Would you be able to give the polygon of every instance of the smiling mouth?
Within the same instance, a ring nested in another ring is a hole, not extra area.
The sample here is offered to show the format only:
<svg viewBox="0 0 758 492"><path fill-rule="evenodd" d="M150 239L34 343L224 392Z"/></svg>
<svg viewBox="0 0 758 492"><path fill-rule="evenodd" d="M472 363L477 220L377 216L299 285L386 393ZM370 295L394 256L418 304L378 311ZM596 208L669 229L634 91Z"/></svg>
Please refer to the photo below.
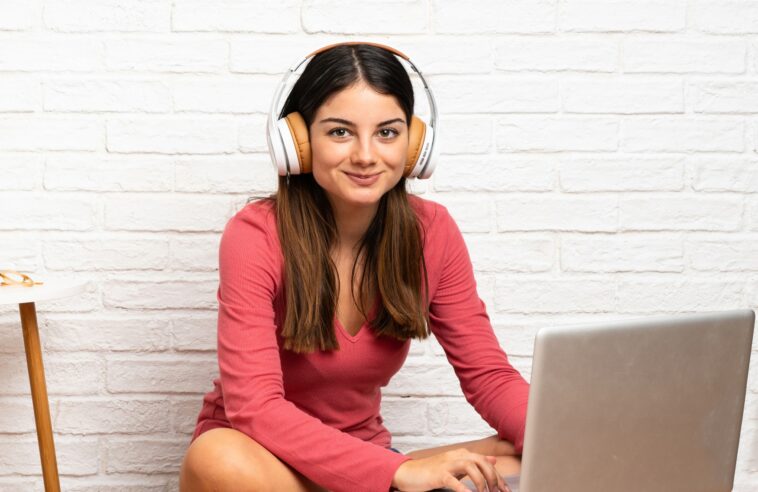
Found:
<svg viewBox="0 0 758 492"><path fill-rule="evenodd" d="M379 174L380 173L361 175L363 174L352 173L346 172L348 175L363 179L369 178L375 176Z"/></svg>
<svg viewBox="0 0 758 492"><path fill-rule="evenodd" d="M345 172L346 176L350 179L350 181L358 186L364 187L368 187L372 186L379 181L381 172L377 173L364 175L360 174Z"/></svg>

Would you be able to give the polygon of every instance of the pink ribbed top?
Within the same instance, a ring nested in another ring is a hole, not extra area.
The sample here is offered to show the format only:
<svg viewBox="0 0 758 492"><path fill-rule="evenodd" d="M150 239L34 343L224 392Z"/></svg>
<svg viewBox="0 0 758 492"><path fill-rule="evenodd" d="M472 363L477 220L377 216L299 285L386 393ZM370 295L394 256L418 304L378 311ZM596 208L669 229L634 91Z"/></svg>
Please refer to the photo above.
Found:
<svg viewBox="0 0 758 492"><path fill-rule="evenodd" d="M335 317L335 327L340 347L339 351L299 354L282 349L280 333L284 304L282 284L283 259L277 233L274 209L263 202L251 202L233 216L225 225L219 249L218 328L218 357L220 377L213 381L214 389L205 395L192 440L213 427L232 427L255 439L273 454L319 484L335 492L387 492L397 468L411 457L390 451L391 437L380 416L381 390L404 363L411 343L376 336L366 322L354 337L348 334ZM478 296L470 258L459 228L444 205L413 195L408 197L425 231L424 253L429 280L430 304L430 329L440 343L459 380L466 399L499 436L514 443L519 454L522 450L529 385L510 364L494 333L483 302Z"/></svg>

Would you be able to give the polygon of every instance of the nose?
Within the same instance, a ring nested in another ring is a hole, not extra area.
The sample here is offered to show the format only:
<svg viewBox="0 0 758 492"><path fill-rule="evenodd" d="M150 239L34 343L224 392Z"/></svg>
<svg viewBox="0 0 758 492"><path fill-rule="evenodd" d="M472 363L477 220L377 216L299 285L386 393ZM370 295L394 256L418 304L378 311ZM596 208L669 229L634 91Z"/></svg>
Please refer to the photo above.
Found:
<svg viewBox="0 0 758 492"><path fill-rule="evenodd" d="M368 166L373 164L377 161L373 147L372 139L369 137L367 138L360 138L355 140L355 143L351 158L352 164L363 166Z"/></svg>

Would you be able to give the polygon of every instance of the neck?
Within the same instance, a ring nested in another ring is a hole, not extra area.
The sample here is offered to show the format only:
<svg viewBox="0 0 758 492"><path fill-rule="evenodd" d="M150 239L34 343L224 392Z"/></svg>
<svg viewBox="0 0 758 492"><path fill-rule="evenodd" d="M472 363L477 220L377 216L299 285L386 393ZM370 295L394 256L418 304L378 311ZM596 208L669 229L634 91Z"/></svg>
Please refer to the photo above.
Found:
<svg viewBox="0 0 758 492"><path fill-rule="evenodd" d="M364 207L346 206L332 202L332 208L338 233L338 246L341 250L353 252L359 242L366 232L378 209L378 203L376 204Z"/></svg>

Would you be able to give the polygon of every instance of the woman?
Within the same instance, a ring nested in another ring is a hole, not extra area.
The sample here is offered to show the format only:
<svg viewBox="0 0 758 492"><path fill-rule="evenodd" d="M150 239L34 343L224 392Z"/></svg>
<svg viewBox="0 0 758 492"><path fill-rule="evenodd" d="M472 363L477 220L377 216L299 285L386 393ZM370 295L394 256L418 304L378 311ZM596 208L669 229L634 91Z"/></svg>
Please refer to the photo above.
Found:
<svg viewBox="0 0 758 492"><path fill-rule="evenodd" d="M195 431L181 469L180 490L385 491L391 487L410 492L445 487L458 491L467 490L459 479L467 475L481 490L508 490L499 474L518 473L529 385L510 364L498 344L482 302L478 296L469 255L459 229L444 206L406 193L406 180L414 96L409 74L391 51L372 43L341 43L314 56L293 87L278 118L298 111L308 131L309 144L298 150L311 161L299 174L280 176L276 194L248 204L227 222L220 244L218 346L220 377L214 381L214 390L205 395ZM411 338L426 339L427 327L435 334L459 378L465 397L498 433L487 438L403 454L391 447L391 439L379 413L381 389L401 367L408 353Z"/></svg>

